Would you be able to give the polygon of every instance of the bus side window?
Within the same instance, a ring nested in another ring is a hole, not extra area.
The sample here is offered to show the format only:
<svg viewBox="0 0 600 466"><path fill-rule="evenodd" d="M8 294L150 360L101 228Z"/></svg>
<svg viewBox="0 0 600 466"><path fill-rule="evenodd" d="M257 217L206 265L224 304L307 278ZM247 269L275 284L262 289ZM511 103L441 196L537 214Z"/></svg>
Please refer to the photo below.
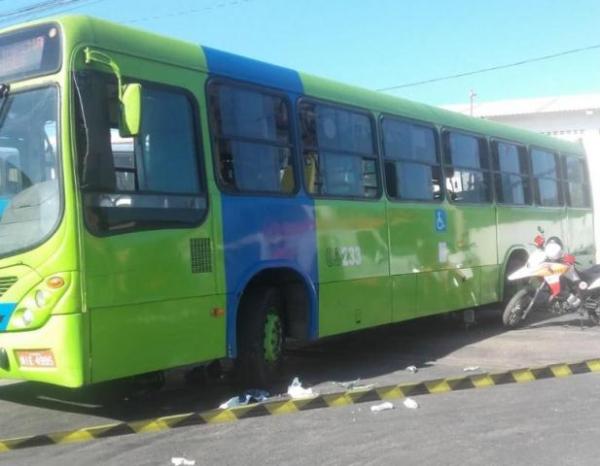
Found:
<svg viewBox="0 0 600 466"><path fill-rule="evenodd" d="M567 199L567 205L570 207L591 207L590 190L587 172L587 167L584 160L573 156L564 156L565 191Z"/></svg>
<svg viewBox="0 0 600 466"><path fill-rule="evenodd" d="M525 147L519 145L497 141L493 141L492 145L493 161L493 167L495 172L495 182L497 201L502 204L521 205L531 204L531 194L529 172L527 160L527 151Z"/></svg>
<svg viewBox="0 0 600 466"><path fill-rule="evenodd" d="M446 189L452 201L456 202L479 203L489 203L492 199L487 146L487 142L484 138L453 131L445 131L444 136Z"/></svg>
<svg viewBox="0 0 600 466"><path fill-rule="evenodd" d="M289 118L288 102L282 97L263 91L227 84L214 83L209 86L209 108L216 163L220 183L224 189L235 192L280 193L290 194L295 191L295 177L292 157L293 149Z"/></svg>
<svg viewBox="0 0 600 466"><path fill-rule="evenodd" d="M386 186L389 197L393 199L424 201L440 200L442 196L441 185L441 170L437 152L436 135L434 128L402 121L387 117L382 120L383 141L385 165Z"/></svg>
<svg viewBox="0 0 600 466"><path fill-rule="evenodd" d="M327 196L361 198L375 198L379 196L380 190L375 144L373 140L372 121L368 114L327 105L304 101L300 105L299 114L304 164L305 187L309 193Z"/></svg>
<svg viewBox="0 0 600 466"><path fill-rule="evenodd" d="M532 148L530 154L532 171L532 175L534 180L534 197L537 205L546 206L559 206L563 204L560 187L558 157L555 153L542 149Z"/></svg>

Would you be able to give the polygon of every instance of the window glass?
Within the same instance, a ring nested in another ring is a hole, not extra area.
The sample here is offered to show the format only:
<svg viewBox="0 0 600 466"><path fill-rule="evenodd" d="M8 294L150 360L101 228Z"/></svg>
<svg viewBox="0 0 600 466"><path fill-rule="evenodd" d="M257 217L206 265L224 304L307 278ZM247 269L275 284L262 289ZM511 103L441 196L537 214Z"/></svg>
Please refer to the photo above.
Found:
<svg viewBox="0 0 600 466"><path fill-rule="evenodd" d="M319 146L330 149L335 149L347 152L374 153L371 131L371 123L369 118L365 115L346 111L346 110L325 106L316 106L317 116L316 120L317 124L317 135Z"/></svg>
<svg viewBox="0 0 600 466"><path fill-rule="evenodd" d="M491 186L487 160L488 156L487 149L487 143L485 139L456 132L449 132L444 135L446 154L446 159L449 164L445 167L446 189L451 199L456 202L481 203L491 202Z"/></svg>
<svg viewBox="0 0 600 466"><path fill-rule="evenodd" d="M487 152L480 147L485 143L481 139L472 136L454 132L449 132L449 147L450 163L455 166L466 168L484 169L488 169L487 158Z"/></svg>
<svg viewBox="0 0 600 466"><path fill-rule="evenodd" d="M555 154L537 149L532 149L531 154L532 174L536 177L547 177L558 178L556 158Z"/></svg>
<svg viewBox="0 0 600 466"><path fill-rule="evenodd" d="M537 188L537 200L540 205L545 206L560 206L560 201L557 181L552 179L543 178L539 178L536 180Z"/></svg>
<svg viewBox="0 0 600 466"><path fill-rule="evenodd" d="M377 163L373 140L371 120L367 115L335 107L307 102L302 102L300 106L300 116L304 164L304 173L306 188L310 193L343 197L376 198L379 193L379 187Z"/></svg>
<svg viewBox="0 0 600 466"><path fill-rule="evenodd" d="M530 204L529 188L528 179L525 177L508 173L501 173L496 175L496 191L498 203L521 205Z"/></svg>
<svg viewBox="0 0 600 466"><path fill-rule="evenodd" d="M495 182L497 202L507 204L520 205L529 204L531 201L529 180L526 153L526 149L519 145L495 141L493 143L494 166L495 170L499 172L495 177Z"/></svg>
<svg viewBox="0 0 600 466"><path fill-rule="evenodd" d="M192 109L187 97L182 94L160 89L154 89L147 86L143 94L143 115L138 147L141 158L143 173L138 182L138 189L142 191L167 193L190 194L199 192L199 173L197 165Z"/></svg>
<svg viewBox="0 0 600 466"><path fill-rule="evenodd" d="M503 172L519 174L527 174L527 170L525 166L522 162L522 159L519 147L513 144L503 143L497 143L497 169Z"/></svg>
<svg viewBox="0 0 600 466"><path fill-rule="evenodd" d="M386 183L388 195L392 198L408 200L430 201L441 199L440 170L437 156L435 130L429 127L385 117L382 122Z"/></svg>
<svg viewBox="0 0 600 466"><path fill-rule="evenodd" d="M491 197L488 179L488 174L480 171L458 169L454 169L451 176L446 175L446 188L450 195L452 200L456 202L479 203L486 203L491 201Z"/></svg>
<svg viewBox="0 0 600 466"><path fill-rule="evenodd" d="M571 156L565 156L566 180L565 179L568 205L572 207L588 207L591 205L586 166L584 160Z"/></svg>
<svg viewBox="0 0 600 466"><path fill-rule="evenodd" d="M584 165L582 161L574 157L565 157L566 165L566 174L568 182L580 183L584 183L585 178L584 171Z"/></svg>
<svg viewBox="0 0 600 466"><path fill-rule="evenodd" d="M412 160L431 163L437 163L435 136L435 131L431 128L386 118L382 122L385 153L386 159L397 159Z"/></svg>
<svg viewBox="0 0 600 466"><path fill-rule="evenodd" d="M531 150L531 158L532 174L535 179L534 184L535 199L537 204L544 206L557 206L562 205L561 190L560 190L557 156L551 152L535 148Z"/></svg>
<svg viewBox="0 0 600 466"><path fill-rule="evenodd" d="M209 88L210 111L219 176L224 187L229 190L241 192L292 193L295 188L288 106L283 98L259 91L219 84L214 84Z"/></svg>

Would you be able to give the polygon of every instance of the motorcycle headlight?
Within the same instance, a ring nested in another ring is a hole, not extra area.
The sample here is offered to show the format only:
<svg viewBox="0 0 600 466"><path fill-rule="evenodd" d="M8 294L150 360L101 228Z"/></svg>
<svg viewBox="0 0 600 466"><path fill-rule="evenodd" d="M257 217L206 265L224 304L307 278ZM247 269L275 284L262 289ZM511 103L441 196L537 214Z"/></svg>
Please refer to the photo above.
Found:
<svg viewBox="0 0 600 466"><path fill-rule="evenodd" d="M559 260L562 255L562 247L558 244L553 242L549 242L545 247L544 252L546 256L549 260L554 261Z"/></svg>

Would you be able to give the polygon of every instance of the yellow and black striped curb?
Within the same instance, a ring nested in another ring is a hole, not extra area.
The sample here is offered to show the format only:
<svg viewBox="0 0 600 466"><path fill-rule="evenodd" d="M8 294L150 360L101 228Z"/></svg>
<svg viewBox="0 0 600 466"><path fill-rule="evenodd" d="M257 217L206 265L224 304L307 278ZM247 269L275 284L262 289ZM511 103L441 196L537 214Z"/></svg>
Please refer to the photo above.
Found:
<svg viewBox="0 0 600 466"><path fill-rule="evenodd" d="M266 402L228 409L218 409L202 412L194 412L131 422L122 422L74 430L0 440L0 452L43 446L80 442L133 434L157 432L180 427L224 423L250 418L292 413L322 408L344 406L360 403L403 398L410 396L436 394L469 389L486 388L499 385L530 382L544 379L568 377L573 375L600 372L600 358L576 363L562 363L534 368L525 368L493 373L477 373L458 377L437 379L372 388L368 387L341 392L324 394L301 400L292 400L288 398L271 399Z"/></svg>

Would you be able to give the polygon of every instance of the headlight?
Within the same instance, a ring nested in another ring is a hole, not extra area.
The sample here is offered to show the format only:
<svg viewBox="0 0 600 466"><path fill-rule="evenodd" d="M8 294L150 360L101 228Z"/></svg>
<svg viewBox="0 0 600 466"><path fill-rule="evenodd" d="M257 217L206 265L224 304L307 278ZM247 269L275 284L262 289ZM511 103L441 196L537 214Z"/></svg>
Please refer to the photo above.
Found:
<svg viewBox="0 0 600 466"><path fill-rule="evenodd" d="M34 314L29 308L25 309L22 315L22 319L24 326L28 326L33 322L34 318Z"/></svg>
<svg viewBox="0 0 600 466"><path fill-rule="evenodd" d="M35 300L36 304L39 308L44 307L44 306L46 303L46 298L45 294L42 290L38 290L35 294Z"/></svg>
<svg viewBox="0 0 600 466"><path fill-rule="evenodd" d="M560 245L554 242L549 242L545 247L544 252L546 256L549 260L554 261L559 260L562 255L562 249Z"/></svg>

